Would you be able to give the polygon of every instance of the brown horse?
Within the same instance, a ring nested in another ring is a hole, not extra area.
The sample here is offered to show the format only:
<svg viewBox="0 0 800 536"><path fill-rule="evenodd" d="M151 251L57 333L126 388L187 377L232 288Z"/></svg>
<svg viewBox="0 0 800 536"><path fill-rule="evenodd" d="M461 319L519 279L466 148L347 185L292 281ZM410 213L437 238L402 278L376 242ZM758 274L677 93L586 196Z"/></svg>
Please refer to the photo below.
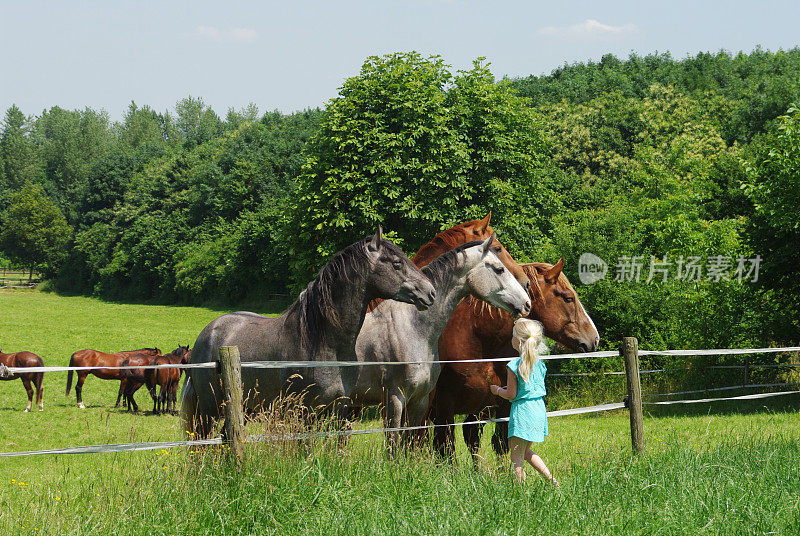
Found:
<svg viewBox="0 0 800 536"><path fill-rule="evenodd" d="M145 373L146 369L141 368L121 369L122 383L124 387L123 394L124 405L132 412L138 413L139 409L134 397L135 392L146 383ZM127 367L142 367L155 364L154 361L160 356L154 356L147 353L134 353L126 358L120 366ZM148 391L153 399L155 406L156 398L154 391Z"/></svg>
<svg viewBox="0 0 800 536"><path fill-rule="evenodd" d="M159 348L144 348L139 350L125 351L114 353L106 353L91 349L86 349L73 353L70 359L69 366L84 367L115 367L122 366L123 361L132 354L143 353L153 356L161 355ZM119 406L125 387L124 379L121 369L107 368L77 371L78 379L75 388L78 408L85 409L82 399L82 387L88 375L93 374L102 380L121 380L117 401L115 407ZM72 385L73 371L69 370L67 380L66 395L68 395Z"/></svg>
<svg viewBox="0 0 800 536"><path fill-rule="evenodd" d="M144 374L145 382L148 390L154 401L153 413L157 415L163 411L173 414L177 414L176 408L177 392L182 369L176 368L165 368L163 369L145 369ZM152 365L175 364L189 364L191 356L191 352L188 346L182 346L168 354L156 357L152 361ZM156 398L156 389L160 385L160 393Z"/></svg>
<svg viewBox="0 0 800 536"><path fill-rule="evenodd" d="M20 373L5 377L0 376L0 380L13 380L19 378L21 379L28 395L28 403L25 412L27 412L31 409L33 400L33 390L31 383L36 387L36 403L39 407L39 411L43 411L43 372L32 372L30 373ZM10 368L15 367L21 368L34 367L40 367L44 366L43 361L39 356L31 352L26 351L4 354L0 348L0 364Z"/></svg>
<svg viewBox="0 0 800 536"><path fill-rule="evenodd" d="M595 351L600 341L596 327L584 308L570 283L562 271L564 263L562 258L556 265L544 263L530 263L522 266L532 282L529 292L532 303L532 310L528 317L541 321L548 337L573 350L581 352ZM508 417L511 403L491 394L489 388L490 383L504 385L506 377L505 362L444 364L432 399L430 415L435 424L453 424L455 414L468 414L466 421L477 420L478 413L489 413L499 417ZM468 298L459 305L439 341L440 359L444 361L512 356L516 353L510 345L514 319L509 314ZM443 456L454 452L454 430L452 426L438 428L434 436L434 445ZM476 461L482 425L465 425L463 431L465 440ZM499 453L507 451L507 423L498 423L492 441L494 449Z"/></svg>

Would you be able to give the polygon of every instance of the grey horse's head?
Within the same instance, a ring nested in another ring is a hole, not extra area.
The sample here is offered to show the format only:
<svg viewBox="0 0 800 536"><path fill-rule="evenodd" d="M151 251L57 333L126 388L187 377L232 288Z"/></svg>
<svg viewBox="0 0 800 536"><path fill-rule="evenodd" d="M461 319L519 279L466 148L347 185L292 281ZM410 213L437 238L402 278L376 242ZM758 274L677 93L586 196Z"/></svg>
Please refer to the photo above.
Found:
<svg viewBox="0 0 800 536"><path fill-rule="evenodd" d="M390 299L413 304L420 310L426 309L432 305L435 298L436 292L433 285L417 266L413 264L403 252L393 243L382 237L382 228L379 226L375 234L366 239L365 248L366 254L370 264L370 269L367 278L367 287L373 299Z"/></svg>

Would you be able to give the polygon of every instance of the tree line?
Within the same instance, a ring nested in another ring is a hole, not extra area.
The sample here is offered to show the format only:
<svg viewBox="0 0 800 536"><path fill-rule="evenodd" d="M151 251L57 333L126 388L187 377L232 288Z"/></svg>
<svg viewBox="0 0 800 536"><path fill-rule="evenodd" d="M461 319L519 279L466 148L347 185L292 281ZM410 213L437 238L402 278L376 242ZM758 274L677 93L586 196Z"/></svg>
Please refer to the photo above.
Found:
<svg viewBox="0 0 800 536"><path fill-rule="evenodd" d="M122 120L115 123L102 111L51 108L31 117L15 106L6 110L0 135L0 256L41 270L59 290L116 299L190 303L254 303L301 289L329 255L383 224L390 237L410 254L442 228L492 212L492 223L517 261L566 261L566 273L578 288L606 341L634 334L650 347L736 346L796 341L800 332L799 232L800 113L791 103L800 102L800 49L772 52L757 49L749 54L705 53L677 60L666 54L618 58L608 54L599 61L566 65L547 75L497 81L482 58L465 71L455 71L440 58L405 52L366 59L359 74L346 80L326 107L289 114L259 112L254 105L219 116L199 98L182 99L171 114L131 103ZM592 284L580 285L579 258L588 252L608 263L607 276ZM736 275L737 261L761 257L758 274ZM703 270L699 278L680 277L690 259ZM727 272L708 278L709 268L727 258ZM661 272L646 282L656 260Z"/></svg>

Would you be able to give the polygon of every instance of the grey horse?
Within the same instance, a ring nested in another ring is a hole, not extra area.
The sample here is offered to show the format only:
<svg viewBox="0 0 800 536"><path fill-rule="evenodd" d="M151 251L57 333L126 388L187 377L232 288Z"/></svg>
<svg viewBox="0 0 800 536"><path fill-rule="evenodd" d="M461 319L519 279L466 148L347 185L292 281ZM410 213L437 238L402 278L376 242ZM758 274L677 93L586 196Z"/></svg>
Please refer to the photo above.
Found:
<svg viewBox="0 0 800 536"><path fill-rule="evenodd" d="M216 319L202 330L192 350L192 364L218 360L218 348L222 346L238 346L242 362L257 361L294 361L305 360L330 361L355 359L355 340L361 328L370 301L374 299L395 299L422 310L433 304L436 292L432 284L396 245L383 238L380 226L375 235L354 243L333 256L291 306L278 318L269 318L250 312L229 313ZM302 369L283 368L279 369L243 368L242 373L246 413L254 414L264 409L282 392L302 393L305 404L311 407L332 406L335 402L346 399L355 384L357 372L353 367L322 367ZM186 437L205 438L210 434L214 420L221 416L221 385L219 376L214 369L189 369L183 391L181 413ZM346 401L341 411L346 411Z"/></svg>
<svg viewBox="0 0 800 536"><path fill-rule="evenodd" d="M407 425L416 426L422 424L429 404L429 396L437 382L441 367L438 363L438 339L459 302L469 294L516 315L528 315L531 305L528 293L505 267L490 246L495 238L494 234L488 240L469 242L444 253L421 270L433 282L437 293L436 303L426 310L421 311L402 303L387 301L381 303L367 315L356 343L356 358L360 361L390 361L395 362L428 361L428 364L376 365L362 367L354 390L351 395L354 407L383 404L385 426L392 427ZM392 455L399 443L400 434L391 431L387 435L389 451ZM407 438L414 434L403 434Z"/></svg>

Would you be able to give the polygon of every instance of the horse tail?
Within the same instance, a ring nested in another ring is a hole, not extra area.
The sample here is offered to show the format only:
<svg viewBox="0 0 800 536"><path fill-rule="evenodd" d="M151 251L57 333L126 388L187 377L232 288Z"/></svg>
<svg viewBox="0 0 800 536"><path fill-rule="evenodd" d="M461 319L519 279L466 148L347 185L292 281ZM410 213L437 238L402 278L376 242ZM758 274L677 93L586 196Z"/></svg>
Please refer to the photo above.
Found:
<svg viewBox="0 0 800 536"><path fill-rule="evenodd" d="M189 440L195 439L197 419L198 401L198 397L188 373L184 384L181 396L181 406L180 415L183 427L184 439Z"/></svg>
<svg viewBox="0 0 800 536"><path fill-rule="evenodd" d="M73 376L73 370L69 370L67 376L67 380L65 396L69 395L72 386ZM73 354L70 359L69 364L70 367L74 366L75 358L75 354Z"/></svg>

